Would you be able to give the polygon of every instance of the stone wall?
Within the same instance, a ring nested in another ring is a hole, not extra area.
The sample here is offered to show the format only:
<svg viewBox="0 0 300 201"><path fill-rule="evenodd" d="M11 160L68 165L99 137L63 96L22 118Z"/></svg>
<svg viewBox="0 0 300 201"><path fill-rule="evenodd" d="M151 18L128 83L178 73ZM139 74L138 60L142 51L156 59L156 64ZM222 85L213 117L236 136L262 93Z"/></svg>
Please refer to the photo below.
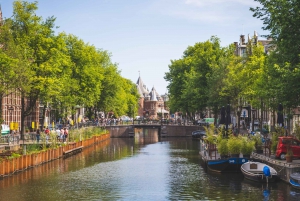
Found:
<svg viewBox="0 0 300 201"><path fill-rule="evenodd" d="M163 125L160 131L160 125L159 127L155 126L159 131L161 136L166 137L191 137L192 135L192 131L199 130L203 130L205 129L201 126L187 126L169 125ZM126 137L132 137L134 133L134 126L132 125L125 125L123 126L115 126L107 127L107 128L109 131L111 137L117 137L115 138L121 137L119 138ZM145 128L149 127L149 125L145 125ZM137 126L140 127L144 127L141 125Z"/></svg>
<svg viewBox="0 0 300 201"><path fill-rule="evenodd" d="M122 126L112 126L105 128L109 131L110 135L111 138L115 138L130 137L130 134L133 134L134 130L133 132L133 126L129 125L126 125Z"/></svg>

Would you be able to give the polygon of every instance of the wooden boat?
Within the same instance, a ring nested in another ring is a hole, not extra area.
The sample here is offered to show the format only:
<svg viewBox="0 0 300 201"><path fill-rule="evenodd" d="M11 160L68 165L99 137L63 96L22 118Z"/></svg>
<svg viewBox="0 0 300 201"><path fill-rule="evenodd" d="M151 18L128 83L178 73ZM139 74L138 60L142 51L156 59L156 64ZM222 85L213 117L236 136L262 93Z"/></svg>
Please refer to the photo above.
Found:
<svg viewBox="0 0 300 201"><path fill-rule="evenodd" d="M275 182L278 178L277 171L273 168L269 166L266 164L258 162L247 162L241 165L241 170L245 178L251 180L259 182Z"/></svg>
<svg viewBox="0 0 300 201"><path fill-rule="evenodd" d="M207 166L210 171L219 172L219 173L230 172L239 172L242 170L240 169L242 164L248 161L248 159L246 158L239 158L233 157L231 158L226 159L208 160L207 162Z"/></svg>
<svg viewBox="0 0 300 201"><path fill-rule="evenodd" d="M289 182L291 185L293 187L297 189L300 189L300 173L298 172L294 172L296 173L292 173L290 176Z"/></svg>

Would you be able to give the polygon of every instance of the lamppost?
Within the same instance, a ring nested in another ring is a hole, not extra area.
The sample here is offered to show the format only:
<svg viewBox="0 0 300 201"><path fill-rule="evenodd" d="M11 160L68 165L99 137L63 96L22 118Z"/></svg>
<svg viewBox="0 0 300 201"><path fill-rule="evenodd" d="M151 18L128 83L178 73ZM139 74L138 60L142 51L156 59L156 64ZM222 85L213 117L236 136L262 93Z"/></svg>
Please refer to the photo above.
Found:
<svg viewBox="0 0 300 201"><path fill-rule="evenodd" d="M248 111L248 122L249 128L250 130L251 116L252 116L251 113L251 106L252 105L248 104L248 109L247 107Z"/></svg>
<svg viewBox="0 0 300 201"><path fill-rule="evenodd" d="M254 125L255 113L255 109L252 109L252 132L254 132Z"/></svg>
<svg viewBox="0 0 300 201"><path fill-rule="evenodd" d="M12 122L13 124L12 120L13 122L12 117L12 113L14 110L14 109L11 105L10 107L9 105L8 110L10 114L10 118L11 116L10 121L10 127L11 131L10 132L13 130L13 126Z"/></svg>

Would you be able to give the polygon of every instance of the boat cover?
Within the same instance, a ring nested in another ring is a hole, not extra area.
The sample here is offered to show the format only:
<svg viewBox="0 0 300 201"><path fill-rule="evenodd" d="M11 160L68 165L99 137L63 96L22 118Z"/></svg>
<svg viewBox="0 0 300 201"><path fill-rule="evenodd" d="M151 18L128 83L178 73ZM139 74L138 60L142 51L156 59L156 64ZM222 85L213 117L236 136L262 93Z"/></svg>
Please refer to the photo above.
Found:
<svg viewBox="0 0 300 201"><path fill-rule="evenodd" d="M269 177L271 175L270 170L271 169L267 166L264 166L263 168L263 172L265 176Z"/></svg>
<svg viewBox="0 0 300 201"><path fill-rule="evenodd" d="M296 173L292 173L290 176L292 179L300 181L300 172L294 172Z"/></svg>

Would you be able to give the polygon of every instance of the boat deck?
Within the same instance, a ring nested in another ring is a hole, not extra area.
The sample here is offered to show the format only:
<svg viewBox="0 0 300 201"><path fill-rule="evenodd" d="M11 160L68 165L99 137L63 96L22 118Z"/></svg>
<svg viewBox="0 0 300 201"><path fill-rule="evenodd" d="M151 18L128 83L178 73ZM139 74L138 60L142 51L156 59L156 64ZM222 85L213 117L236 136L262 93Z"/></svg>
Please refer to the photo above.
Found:
<svg viewBox="0 0 300 201"><path fill-rule="evenodd" d="M253 152L250 156L249 161L256 161L264 163L274 168L277 172L280 179L286 182L289 182L290 174L294 173L295 172L300 172L300 159L295 159L290 163L289 163L284 160L276 159L274 154L269 154L269 151L266 149L264 149L263 153L259 154L260 153L255 153ZM200 149L199 153L200 155L202 160L206 163L211 160L217 160L222 159L220 155L214 147L210 150L206 147L205 146L200 139ZM241 153L239 157L244 157Z"/></svg>

